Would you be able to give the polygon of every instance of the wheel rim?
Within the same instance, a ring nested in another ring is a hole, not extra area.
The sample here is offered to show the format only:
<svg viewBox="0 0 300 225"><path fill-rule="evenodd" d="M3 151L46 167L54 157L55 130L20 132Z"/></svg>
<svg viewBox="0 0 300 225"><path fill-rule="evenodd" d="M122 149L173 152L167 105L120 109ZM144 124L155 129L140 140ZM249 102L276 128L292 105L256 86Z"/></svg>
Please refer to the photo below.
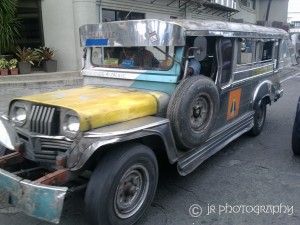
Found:
<svg viewBox="0 0 300 225"><path fill-rule="evenodd" d="M256 116L258 127L261 127L262 126L264 122L265 114L266 113L264 109L264 106L261 104L260 104L257 111Z"/></svg>
<svg viewBox="0 0 300 225"><path fill-rule="evenodd" d="M117 216L123 219L128 218L135 214L139 210L146 198L148 192L149 186L149 174L146 168L142 165L134 165L127 170L121 179L117 188L114 201L114 208Z"/></svg>
<svg viewBox="0 0 300 225"><path fill-rule="evenodd" d="M204 129L208 124L209 119L211 116L211 111L210 100L208 96L200 95L193 100L190 115L190 120L191 128L196 131L198 131Z"/></svg>

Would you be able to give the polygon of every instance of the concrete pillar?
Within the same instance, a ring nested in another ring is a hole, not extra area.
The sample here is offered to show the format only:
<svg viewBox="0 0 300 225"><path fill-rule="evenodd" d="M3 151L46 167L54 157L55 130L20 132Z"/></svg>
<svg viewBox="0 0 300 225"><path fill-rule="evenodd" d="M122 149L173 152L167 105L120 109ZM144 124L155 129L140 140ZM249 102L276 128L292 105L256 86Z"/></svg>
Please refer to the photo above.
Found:
<svg viewBox="0 0 300 225"><path fill-rule="evenodd" d="M44 34L45 46L55 48L57 51L54 57L58 62L58 71L68 71L77 70L76 59L76 44L75 40L73 10L72 0L42 0L42 14L43 26Z"/></svg>
<svg viewBox="0 0 300 225"><path fill-rule="evenodd" d="M79 28L81 26L85 24L90 24L99 23L99 7L96 3L96 0L73 0L73 5L74 25L74 29L76 48L76 53L77 57L76 59L77 65L77 69L80 70L81 68L81 61L83 54L83 48L80 47Z"/></svg>
<svg viewBox="0 0 300 225"><path fill-rule="evenodd" d="M58 71L79 70L81 69L82 48L80 48L79 35L79 27L84 24L89 23L99 23L98 7L95 0L42 0L42 13L45 45L53 47L57 50L55 57L58 61Z"/></svg>

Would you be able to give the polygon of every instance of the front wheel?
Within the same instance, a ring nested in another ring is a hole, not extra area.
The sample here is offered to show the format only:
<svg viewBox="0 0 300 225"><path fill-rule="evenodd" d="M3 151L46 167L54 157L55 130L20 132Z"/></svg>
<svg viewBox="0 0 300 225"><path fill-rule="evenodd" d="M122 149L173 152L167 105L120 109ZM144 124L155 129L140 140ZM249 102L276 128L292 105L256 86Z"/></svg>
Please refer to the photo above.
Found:
<svg viewBox="0 0 300 225"><path fill-rule="evenodd" d="M254 125L250 131L249 132L250 135L253 136L258 136L262 130L265 122L266 116L267 107L265 103L262 101L255 106L254 121Z"/></svg>
<svg viewBox="0 0 300 225"><path fill-rule="evenodd" d="M155 155L151 149L144 145L140 144L129 144L122 147L117 148L110 152L100 161L93 174L88 185L85 198L86 210L91 223L97 225L131 225L136 223L143 215L150 205L155 195L158 179L158 167Z"/></svg>

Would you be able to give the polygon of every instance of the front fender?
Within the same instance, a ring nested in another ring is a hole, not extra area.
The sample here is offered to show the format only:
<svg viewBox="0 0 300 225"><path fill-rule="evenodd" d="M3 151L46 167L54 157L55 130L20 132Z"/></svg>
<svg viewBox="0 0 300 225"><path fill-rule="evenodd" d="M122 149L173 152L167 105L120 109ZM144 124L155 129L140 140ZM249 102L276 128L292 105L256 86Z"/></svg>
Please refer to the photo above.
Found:
<svg viewBox="0 0 300 225"><path fill-rule="evenodd" d="M83 137L69 155L68 160L67 167L74 171L81 169L94 153L103 146L111 144L114 144L137 139L151 135L159 136L162 140L165 146L170 163L174 163L178 157L175 143L170 126L169 119L149 116L129 121L108 126L100 128L84 133Z"/></svg>

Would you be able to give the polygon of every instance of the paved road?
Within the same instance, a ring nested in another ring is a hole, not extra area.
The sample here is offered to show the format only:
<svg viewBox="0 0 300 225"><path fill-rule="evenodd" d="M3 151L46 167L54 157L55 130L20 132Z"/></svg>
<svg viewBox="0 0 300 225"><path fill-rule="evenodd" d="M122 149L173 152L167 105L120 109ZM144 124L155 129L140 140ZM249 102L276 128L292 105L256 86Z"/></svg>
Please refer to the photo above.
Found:
<svg viewBox="0 0 300 225"><path fill-rule="evenodd" d="M284 83L284 97L268 108L266 124L260 136L254 138L244 135L236 140L204 163L191 174L185 177L177 175L175 167L166 165L161 168L159 184L156 196L146 216L140 221L139 225L206 225L256 225L269 224L280 225L284 224L293 225L299 225L300 221L300 158L293 156L291 149L291 133L296 104L300 91L300 77L294 77ZM66 199L62 219L60 225L87 225L83 210L83 201L84 195L83 191L75 194ZM2 204L0 200L0 225L46 225L50 224L27 216L22 213L16 213L13 208L9 208L3 201L4 196L2 196ZM41 91L47 91L53 89L53 87L48 89L22 90L12 93L0 90L0 102L15 95L26 93L30 94ZM190 216L189 209L195 204L202 207L202 215L198 216L199 209L194 207L192 211L197 217ZM210 214L208 215L208 206L210 206ZM1 103L0 108L7 103Z"/></svg>

